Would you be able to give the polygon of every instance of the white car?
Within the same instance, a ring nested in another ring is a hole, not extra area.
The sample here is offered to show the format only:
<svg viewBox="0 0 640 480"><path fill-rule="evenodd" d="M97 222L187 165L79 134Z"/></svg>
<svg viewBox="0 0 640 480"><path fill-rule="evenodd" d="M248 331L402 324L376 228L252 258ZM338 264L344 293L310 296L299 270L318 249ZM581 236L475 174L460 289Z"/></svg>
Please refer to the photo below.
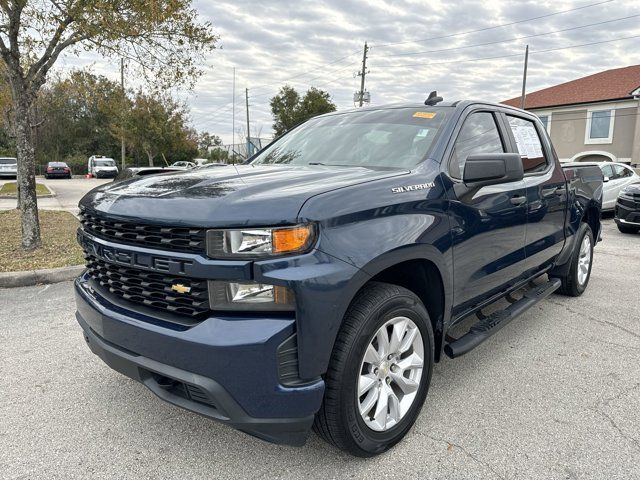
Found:
<svg viewBox="0 0 640 480"><path fill-rule="evenodd" d="M115 178L119 172L115 160L107 157L94 155L89 158L88 163L88 173L97 178Z"/></svg>
<svg viewBox="0 0 640 480"><path fill-rule="evenodd" d="M194 168L196 166L194 163L186 161L178 161L170 165L170 168L177 169L186 170Z"/></svg>
<svg viewBox="0 0 640 480"><path fill-rule="evenodd" d="M625 164L613 162L579 162L568 165L583 166L598 166L601 170L604 176L603 193L603 198L602 211L613 211L615 207L616 201L621 190L628 185L640 182L640 177L633 168Z"/></svg>
<svg viewBox="0 0 640 480"><path fill-rule="evenodd" d="M0 159L0 177L6 177L4 176L13 177L17 177L17 159L10 157L4 157Z"/></svg>

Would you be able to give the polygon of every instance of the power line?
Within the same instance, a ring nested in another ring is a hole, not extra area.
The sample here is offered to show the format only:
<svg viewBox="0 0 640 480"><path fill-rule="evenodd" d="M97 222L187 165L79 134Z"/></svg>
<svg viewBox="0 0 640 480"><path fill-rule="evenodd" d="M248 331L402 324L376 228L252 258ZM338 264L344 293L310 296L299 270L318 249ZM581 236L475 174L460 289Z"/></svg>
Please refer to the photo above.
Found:
<svg viewBox="0 0 640 480"><path fill-rule="evenodd" d="M509 38L501 40L473 44L464 46L422 51L379 55L384 58L391 57L406 56L426 54L445 52L483 46L493 45L544 36L553 34L560 33L596 26L639 17L639 14L629 16L578 26L542 33Z"/></svg>
<svg viewBox="0 0 640 480"><path fill-rule="evenodd" d="M310 73L340 62L350 57L356 53L359 53L359 50L357 50L337 59L325 64L320 65L316 67L296 75L277 81L269 83L252 86L252 90L259 89L268 86L278 85L288 81L308 75Z"/></svg>
<svg viewBox="0 0 640 480"><path fill-rule="evenodd" d="M372 45L377 48L413 43L421 43L440 39L449 38L482 32L495 29L541 19L588 8L613 2L614 0L608 0L586 5L552 13L515 21L499 25L450 34L414 40L375 45Z"/></svg>
<svg viewBox="0 0 640 480"><path fill-rule="evenodd" d="M311 86L314 86L311 82L314 80L322 78L327 75L336 73L350 68L357 64L359 62L352 62L350 64L332 71L324 73L315 77L310 78L305 81L295 82L291 83ZM250 98L256 98L270 95L274 95L278 93L277 91L271 91L267 92L264 92L256 94L250 94ZM344 78L343 76L339 78ZM315 85L316 86L320 85Z"/></svg>
<svg viewBox="0 0 640 480"><path fill-rule="evenodd" d="M439 65L473 62L477 61L499 59L515 57L520 57L522 53L516 53L514 54L502 55L467 59L447 61L438 62L405 64L393 65L381 65L376 68L392 68L413 67ZM582 47L609 43L631 39L640 37L640 35L634 35L632 36L622 37L614 39L567 46L561 47L530 51L530 54L544 53Z"/></svg>

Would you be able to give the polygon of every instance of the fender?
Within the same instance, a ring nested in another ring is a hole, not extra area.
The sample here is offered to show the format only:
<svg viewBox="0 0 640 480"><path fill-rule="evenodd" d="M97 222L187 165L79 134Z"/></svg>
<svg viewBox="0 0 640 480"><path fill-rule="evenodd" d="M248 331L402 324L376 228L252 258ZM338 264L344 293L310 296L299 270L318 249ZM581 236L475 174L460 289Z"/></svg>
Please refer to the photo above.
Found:
<svg viewBox="0 0 640 480"><path fill-rule="evenodd" d="M362 288L377 275L389 268L404 262L415 260L427 260L434 264L439 274L443 284L444 302L442 324L441 328L434 329L434 338L436 345L440 345L440 351L435 353L436 360L440 357L444 343L443 337L451 320L451 315L453 300L453 280L451 274L451 257L448 258L434 246L426 244L411 244L388 251L371 260L357 271L346 286L342 287L342 298L344 302L336 312L336 317L339 323L338 328L329 330L331 337L331 347L328 351L327 359L322 359L322 374L326 371L336 338L344 316L353 299ZM300 368L303 372L302 358Z"/></svg>

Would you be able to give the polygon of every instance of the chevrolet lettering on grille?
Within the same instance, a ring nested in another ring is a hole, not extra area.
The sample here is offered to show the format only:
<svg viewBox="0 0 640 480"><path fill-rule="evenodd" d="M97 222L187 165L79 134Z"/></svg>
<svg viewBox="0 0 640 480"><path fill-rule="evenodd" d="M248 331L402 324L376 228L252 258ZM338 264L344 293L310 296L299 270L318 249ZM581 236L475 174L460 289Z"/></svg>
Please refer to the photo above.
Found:
<svg viewBox="0 0 640 480"><path fill-rule="evenodd" d="M138 252L127 251L122 249L104 245L94 241L80 231L78 231L78 240L82 247L87 253L105 261L119 265L128 266L152 270L174 274L186 274L186 267L193 265L193 261L159 256Z"/></svg>

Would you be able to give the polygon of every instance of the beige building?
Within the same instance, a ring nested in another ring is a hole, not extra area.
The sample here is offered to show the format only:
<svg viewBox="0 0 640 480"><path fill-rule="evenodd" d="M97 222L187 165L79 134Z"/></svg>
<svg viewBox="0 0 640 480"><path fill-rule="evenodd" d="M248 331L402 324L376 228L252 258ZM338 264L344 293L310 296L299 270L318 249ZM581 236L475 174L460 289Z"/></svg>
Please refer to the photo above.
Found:
<svg viewBox="0 0 640 480"><path fill-rule="evenodd" d="M539 116L549 133L561 161L613 161L640 166L640 64L623 68L609 70L534 92L525 96L525 108ZM521 96L502 102L517 107L521 107Z"/></svg>

